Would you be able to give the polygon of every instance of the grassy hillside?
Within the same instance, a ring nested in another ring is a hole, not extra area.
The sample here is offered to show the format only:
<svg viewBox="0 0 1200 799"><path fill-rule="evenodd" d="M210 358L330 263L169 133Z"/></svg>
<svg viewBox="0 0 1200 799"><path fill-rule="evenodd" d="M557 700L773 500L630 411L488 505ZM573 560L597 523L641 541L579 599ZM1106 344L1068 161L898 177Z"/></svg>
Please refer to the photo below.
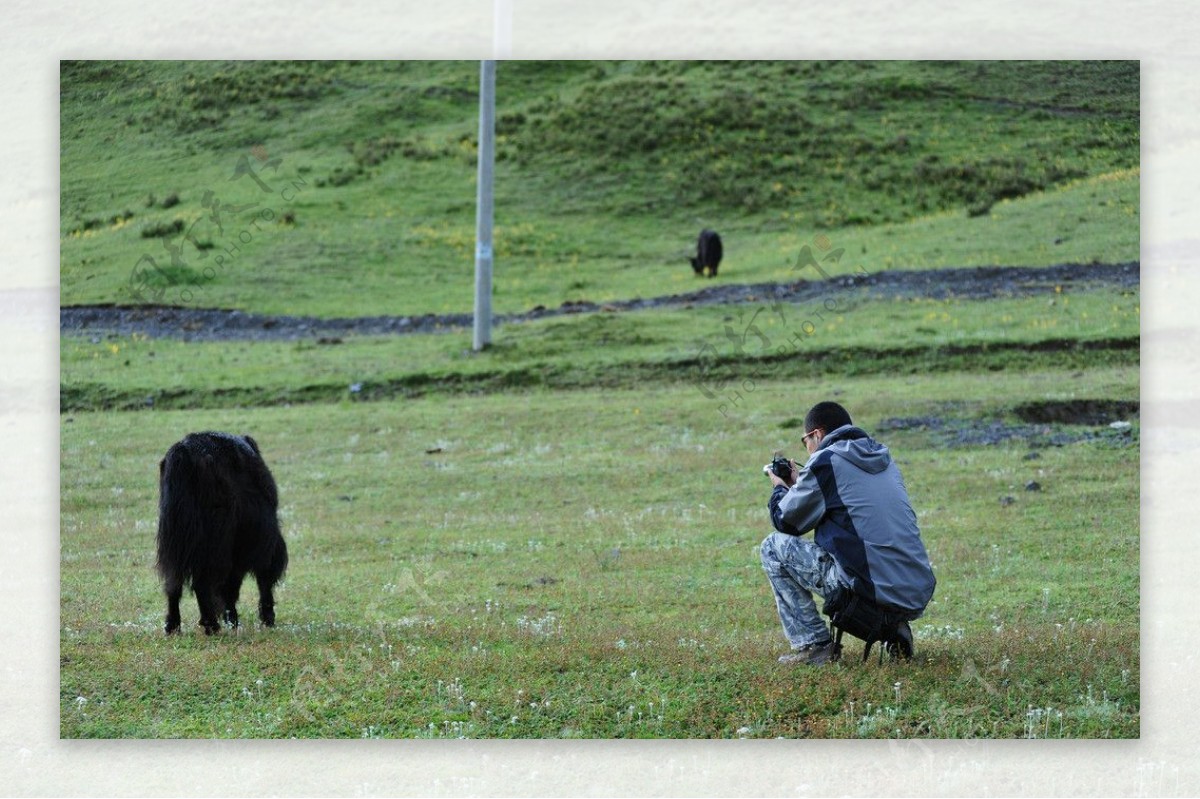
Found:
<svg viewBox="0 0 1200 799"><path fill-rule="evenodd" d="M646 296L693 284L686 258L701 225L716 227L727 241L720 281L786 280L801 243L821 232L845 251L841 267L893 268L1021 262L1025 264L1137 260L1139 121L1137 62L604 62L503 62L498 69L496 309L503 312L570 300ZM472 298L478 64L474 62L64 62L61 71L61 268L63 304L131 301L131 273L155 260L147 280L133 279L143 298L164 303L333 316L470 310Z"/></svg>

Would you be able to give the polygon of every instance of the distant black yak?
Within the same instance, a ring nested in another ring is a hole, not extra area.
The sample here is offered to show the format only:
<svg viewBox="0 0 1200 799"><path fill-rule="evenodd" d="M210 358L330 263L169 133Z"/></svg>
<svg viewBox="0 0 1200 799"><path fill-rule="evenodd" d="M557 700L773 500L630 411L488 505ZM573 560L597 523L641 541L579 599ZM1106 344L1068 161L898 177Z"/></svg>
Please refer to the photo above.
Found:
<svg viewBox="0 0 1200 799"><path fill-rule="evenodd" d="M277 487L253 437L214 432L191 433L169 449L160 463L160 510L157 537L157 566L168 600L165 633L179 632L181 622L179 604L185 584L190 584L199 604L200 624L208 635L218 632L221 618L235 628L238 624L236 605L243 580L248 572L254 573L259 587L259 616L265 627L275 625L273 588L285 572L288 561L287 550L277 522Z"/></svg>
<svg viewBox="0 0 1200 799"><path fill-rule="evenodd" d="M715 231L708 229L703 229L698 237L697 256L690 259L693 268L697 276L702 276L707 268L709 277L715 277L723 254L722 242L720 237Z"/></svg>

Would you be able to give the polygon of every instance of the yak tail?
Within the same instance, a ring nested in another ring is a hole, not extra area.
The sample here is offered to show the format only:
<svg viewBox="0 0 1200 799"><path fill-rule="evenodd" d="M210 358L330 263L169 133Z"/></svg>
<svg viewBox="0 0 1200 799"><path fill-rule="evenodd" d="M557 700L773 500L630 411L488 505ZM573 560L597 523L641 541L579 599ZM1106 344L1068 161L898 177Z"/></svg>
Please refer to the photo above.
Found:
<svg viewBox="0 0 1200 799"><path fill-rule="evenodd" d="M229 552L229 546L222 546L223 541L231 537L235 511L224 498L229 496L230 487L227 479L210 453L198 453L178 444L170 449L160 464L160 510L157 537L157 570L167 584L183 585L187 582L208 581L209 576L224 574L222 564L212 562L217 553Z"/></svg>

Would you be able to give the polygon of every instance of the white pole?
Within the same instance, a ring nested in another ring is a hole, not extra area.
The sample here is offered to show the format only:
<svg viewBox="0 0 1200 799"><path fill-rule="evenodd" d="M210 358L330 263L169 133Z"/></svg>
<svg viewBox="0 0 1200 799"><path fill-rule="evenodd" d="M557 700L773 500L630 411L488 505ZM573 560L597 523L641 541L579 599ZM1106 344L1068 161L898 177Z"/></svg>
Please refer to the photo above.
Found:
<svg viewBox="0 0 1200 799"><path fill-rule="evenodd" d="M495 60L483 60L481 64L480 93L480 112L478 158L477 204L474 338L473 349L478 352L490 344L492 315L491 306L493 251L492 243L493 209L494 124L495 116Z"/></svg>

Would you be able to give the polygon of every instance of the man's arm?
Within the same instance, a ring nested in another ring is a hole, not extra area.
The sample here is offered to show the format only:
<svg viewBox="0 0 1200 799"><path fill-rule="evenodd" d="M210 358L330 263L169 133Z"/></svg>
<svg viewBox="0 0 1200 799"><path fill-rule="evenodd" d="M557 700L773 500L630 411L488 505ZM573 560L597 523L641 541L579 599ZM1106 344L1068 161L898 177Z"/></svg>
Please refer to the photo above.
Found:
<svg viewBox="0 0 1200 799"><path fill-rule="evenodd" d="M775 529L779 532L789 535L798 536L802 534L802 531L796 529L783 520L782 513L780 509L780 503L783 497L787 494L789 489L783 485L776 485L773 490L768 505L772 523Z"/></svg>
<svg viewBox="0 0 1200 799"><path fill-rule="evenodd" d="M790 489L778 484L773 491L769 503L769 508L773 525L777 531L790 535L801 535L815 528L825 511L824 498L817 480L810 469L806 468L799 473L799 478Z"/></svg>

